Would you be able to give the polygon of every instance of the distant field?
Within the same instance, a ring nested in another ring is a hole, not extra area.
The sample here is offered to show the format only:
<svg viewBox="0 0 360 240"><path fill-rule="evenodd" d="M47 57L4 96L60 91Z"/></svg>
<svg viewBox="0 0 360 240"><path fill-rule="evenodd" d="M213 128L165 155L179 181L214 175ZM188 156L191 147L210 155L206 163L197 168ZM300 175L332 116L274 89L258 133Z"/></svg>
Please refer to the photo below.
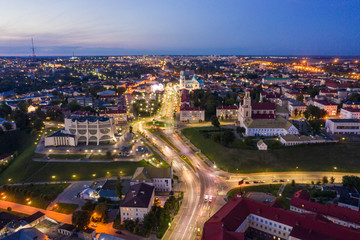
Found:
<svg viewBox="0 0 360 240"><path fill-rule="evenodd" d="M238 172L242 173L276 171L291 171L295 170L302 171L333 171L336 166L338 171L345 172L360 172L360 143L317 144L311 145L302 145L290 147L284 147L267 151L260 151L246 147L246 145L239 140L236 140L232 148L228 148L205 137L205 134L201 133L198 128L188 128L182 130L183 134L213 162L215 161L217 166L224 170L231 172Z"/></svg>

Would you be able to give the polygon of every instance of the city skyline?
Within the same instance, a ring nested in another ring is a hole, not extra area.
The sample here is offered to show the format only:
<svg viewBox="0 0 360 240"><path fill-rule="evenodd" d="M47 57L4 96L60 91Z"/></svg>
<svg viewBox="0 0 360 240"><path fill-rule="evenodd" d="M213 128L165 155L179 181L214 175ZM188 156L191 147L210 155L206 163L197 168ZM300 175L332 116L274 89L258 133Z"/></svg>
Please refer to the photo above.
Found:
<svg viewBox="0 0 360 240"><path fill-rule="evenodd" d="M281 1L268 1L260 0L255 2L239 1L230 1L225 4L219 1L175 2L160 1L150 2L144 1L128 2L108 1L106 5L93 1L78 1L74 3L69 1L55 2L37 1L33 2L17 1L4 3L0 11L0 56L31 56L31 38L34 37L37 56L71 56L73 52L77 56L138 55L250 55L355 56L360 56L360 17L357 13L360 9L360 2L356 0L342 1L297 1L293 0Z"/></svg>

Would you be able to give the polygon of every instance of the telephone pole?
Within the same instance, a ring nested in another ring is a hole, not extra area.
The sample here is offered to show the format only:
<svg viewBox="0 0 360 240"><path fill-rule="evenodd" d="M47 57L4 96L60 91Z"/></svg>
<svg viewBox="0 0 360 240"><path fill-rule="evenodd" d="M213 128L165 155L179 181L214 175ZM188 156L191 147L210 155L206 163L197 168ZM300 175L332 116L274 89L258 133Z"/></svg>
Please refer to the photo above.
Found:
<svg viewBox="0 0 360 240"><path fill-rule="evenodd" d="M32 57L34 61L36 57L34 44L33 37L31 38L32 44L32 49L31 47L32 51Z"/></svg>

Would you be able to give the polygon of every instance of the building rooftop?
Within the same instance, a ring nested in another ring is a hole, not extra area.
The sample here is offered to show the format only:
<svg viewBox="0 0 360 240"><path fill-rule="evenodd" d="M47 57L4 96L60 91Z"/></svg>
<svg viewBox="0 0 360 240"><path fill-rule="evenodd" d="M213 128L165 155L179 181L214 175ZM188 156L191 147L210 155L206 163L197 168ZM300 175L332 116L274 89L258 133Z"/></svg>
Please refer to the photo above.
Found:
<svg viewBox="0 0 360 240"><path fill-rule="evenodd" d="M327 119L327 121L330 121L338 123L359 123L360 121L360 119Z"/></svg>
<svg viewBox="0 0 360 240"><path fill-rule="evenodd" d="M121 207L131 207L142 208L146 208L148 207L152 197L154 191L154 187L144 183L140 183L131 186L123 201L121 205Z"/></svg>

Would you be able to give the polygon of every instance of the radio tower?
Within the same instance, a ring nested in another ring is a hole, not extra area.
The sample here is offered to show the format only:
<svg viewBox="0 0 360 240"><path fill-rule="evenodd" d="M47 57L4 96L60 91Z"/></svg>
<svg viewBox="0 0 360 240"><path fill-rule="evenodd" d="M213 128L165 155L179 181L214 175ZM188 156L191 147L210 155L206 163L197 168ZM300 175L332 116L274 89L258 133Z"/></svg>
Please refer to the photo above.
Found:
<svg viewBox="0 0 360 240"><path fill-rule="evenodd" d="M31 38L32 42L32 49L31 47L32 51L32 57L34 61L36 57L34 43L33 38Z"/></svg>

